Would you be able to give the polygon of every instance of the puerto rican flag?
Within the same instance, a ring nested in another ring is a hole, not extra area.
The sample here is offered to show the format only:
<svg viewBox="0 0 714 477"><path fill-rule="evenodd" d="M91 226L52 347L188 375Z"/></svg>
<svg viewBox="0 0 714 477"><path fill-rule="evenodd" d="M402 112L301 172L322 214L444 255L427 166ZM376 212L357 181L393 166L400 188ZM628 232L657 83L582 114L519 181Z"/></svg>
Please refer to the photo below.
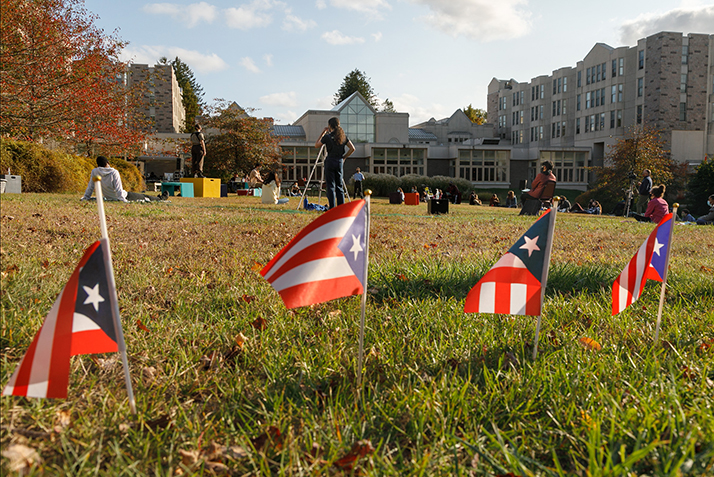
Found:
<svg viewBox="0 0 714 477"><path fill-rule="evenodd" d="M103 238L91 245L87 250L51 309L4 390L2 394L44 398L66 398L69 379L70 356L118 351L116 333L111 306L116 297L116 290L109 290L108 271L103 248L109 246Z"/></svg>
<svg viewBox="0 0 714 477"><path fill-rule="evenodd" d="M614 282L612 288L612 315L618 314L638 299L643 291L647 278L662 282L664 279L673 221L673 217L670 213L665 216L652 232Z"/></svg>
<svg viewBox="0 0 714 477"><path fill-rule="evenodd" d="M467 296L464 308L465 313L489 313L537 316L541 314L542 304L542 290L546 285L547 273L555 214L551 209L542 215L508 251L481 279L471 290Z"/></svg>
<svg viewBox="0 0 714 477"><path fill-rule="evenodd" d="M263 268L260 273L280 295L288 309L320 303L342 297L364 294L365 282L367 238L365 232L368 218L364 200L358 200L336 207L326 212L308 225Z"/></svg>

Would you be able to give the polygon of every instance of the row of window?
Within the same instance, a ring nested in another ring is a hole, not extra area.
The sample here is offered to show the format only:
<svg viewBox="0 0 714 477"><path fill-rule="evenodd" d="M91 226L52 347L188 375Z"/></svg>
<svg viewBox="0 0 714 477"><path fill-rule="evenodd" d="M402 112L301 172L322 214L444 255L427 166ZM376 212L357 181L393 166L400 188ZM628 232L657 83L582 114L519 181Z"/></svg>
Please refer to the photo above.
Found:
<svg viewBox="0 0 714 477"><path fill-rule="evenodd" d="M531 161L529 168L529 174L530 180L534 179L539 170L539 163L548 160L553 164L553 172L558 182L587 182L588 153L584 151L541 151L540 156L540 161Z"/></svg>
<svg viewBox="0 0 714 477"><path fill-rule="evenodd" d="M563 77L561 78L553 79L553 95L558 94L562 92L567 92L567 77ZM562 90L561 92L561 88L562 86Z"/></svg>
<svg viewBox="0 0 714 477"><path fill-rule="evenodd" d="M458 177L475 182L506 182L509 180L508 171L508 165L510 157L509 151L501 150L496 151L492 150L460 150L458 160L451 162L452 174L458 170Z"/></svg>

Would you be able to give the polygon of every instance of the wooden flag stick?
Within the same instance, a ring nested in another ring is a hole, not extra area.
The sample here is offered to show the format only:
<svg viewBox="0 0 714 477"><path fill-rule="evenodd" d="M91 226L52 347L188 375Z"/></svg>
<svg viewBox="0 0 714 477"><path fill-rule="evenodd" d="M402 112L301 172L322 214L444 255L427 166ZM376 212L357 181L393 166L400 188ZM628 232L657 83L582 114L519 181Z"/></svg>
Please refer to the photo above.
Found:
<svg viewBox="0 0 714 477"><path fill-rule="evenodd" d="M549 230L544 257L543 273L541 279L541 309L537 319L533 351L533 359L535 360L537 356L539 338L545 293L547 283L549 266L553 240L555 221L559 199L557 196L553 198L553 204L551 208L551 213Z"/></svg>
<svg viewBox="0 0 714 477"><path fill-rule="evenodd" d="M665 295L668 272L669 262L671 251L674 226L676 222L677 211L679 204L674 202L672 212L672 222L669 235L664 270L664 276L662 277L662 281L656 326L654 341L657 342L659 338L660 327Z"/></svg>
<svg viewBox="0 0 714 477"><path fill-rule="evenodd" d="M363 280L364 286L361 303L361 315L360 324L359 343L358 360L357 379L358 395L361 388L362 372L364 349L364 336L365 322L366 304L368 289L368 275L369 253L370 216L370 200L372 192L370 189L364 191L366 213L365 232L365 250Z"/></svg>
<svg viewBox="0 0 714 477"><path fill-rule="evenodd" d="M128 364L125 342L122 329L115 281L105 214L103 200L103 195L101 185L101 177L95 176L93 179L95 183L95 187L102 239L104 243L103 251L106 264L108 268L108 285L110 289L112 312L117 340L118 348L123 364L126 385L130 408L133 414L137 414L135 400L132 387Z"/></svg>

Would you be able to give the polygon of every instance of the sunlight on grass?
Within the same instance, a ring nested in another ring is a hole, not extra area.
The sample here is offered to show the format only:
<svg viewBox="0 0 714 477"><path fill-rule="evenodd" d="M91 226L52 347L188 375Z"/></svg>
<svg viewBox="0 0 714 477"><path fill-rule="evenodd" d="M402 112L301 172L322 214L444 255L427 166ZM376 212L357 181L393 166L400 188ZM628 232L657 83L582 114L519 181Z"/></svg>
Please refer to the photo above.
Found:
<svg viewBox="0 0 714 477"><path fill-rule="evenodd" d="M714 234L711 227L676 226L660 343L653 342L660 285L650 281L641 299L618 316L610 316L611 284L653 227L616 217L558 214L537 360L531 358L536 317L463 314L463 301L471 288L534 221L510 209L451 205L449 215L427 216L425 206L393 206L383 199L373 200L363 389L357 394L355 369L360 302L354 297L290 311L257 271L318 214L296 210L297 198L282 206L263 205L252 196L226 199L174 198L167 204L106 204L123 325L139 414L130 415L120 361L112 354L73 357L67 401L2 397L2 449L21 444L37 451L42 460L32 471L38 475L322 475L326 474L403 475L714 475ZM100 237L95 206L70 195L2 195L2 267L1 376L5 385L87 245ZM11 458L2 458L3 475L10 470Z"/></svg>

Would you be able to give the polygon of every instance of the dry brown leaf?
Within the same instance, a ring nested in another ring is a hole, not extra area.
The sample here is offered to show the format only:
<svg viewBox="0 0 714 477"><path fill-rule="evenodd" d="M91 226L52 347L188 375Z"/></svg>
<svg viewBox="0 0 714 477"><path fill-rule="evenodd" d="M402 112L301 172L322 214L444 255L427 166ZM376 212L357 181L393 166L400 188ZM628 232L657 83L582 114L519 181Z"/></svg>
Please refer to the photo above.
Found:
<svg viewBox="0 0 714 477"><path fill-rule="evenodd" d="M334 466L344 470L351 470L357 461L359 459L367 455L375 450L372 446L370 440L361 440L354 444L348 454L334 462Z"/></svg>
<svg viewBox="0 0 714 477"><path fill-rule="evenodd" d="M154 383L156 376L157 371L155 367L151 366L147 367L142 368L142 374L143 380L145 385L149 385Z"/></svg>
<svg viewBox="0 0 714 477"><path fill-rule="evenodd" d="M241 298L244 302L249 303L250 303L256 300L256 296L249 295L243 294Z"/></svg>
<svg viewBox="0 0 714 477"><path fill-rule="evenodd" d="M278 428L274 426L270 426L267 431L263 433L257 437L251 440L252 443L256 451L261 451L268 444L272 444L278 451L282 446L282 437L280 432Z"/></svg>
<svg viewBox="0 0 714 477"><path fill-rule="evenodd" d="M56 423L53 430L57 433L61 433L65 429L70 426L71 422L71 412L68 410L56 410Z"/></svg>
<svg viewBox="0 0 714 477"><path fill-rule="evenodd" d="M179 449L179 454L181 457L181 463L185 466L190 468L198 462L199 455L198 451L192 450L191 451L187 450Z"/></svg>
<svg viewBox="0 0 714 477"><path fill-rule="evenodd" d="M593 351L600 351L602 347L601 346L598 342L591 338L587 337L583 337L579 339L579 343L582 345L587 349Z"/></svg>
<svg viewBox="0 0 714 477"><path fill-rule="evenodd" d="M18 472L20 475L24 475L28 472L30 468L42 462L41 458L35 449L29 447L22 444L14 444L2 451L2 456L9 460L9 469L14 472Z"/></svg>
<svg viewBox="0 0 714 477"><path fill-rule="evenodd" d="M254 261L254 263L251 268L252 271L258 271L262 270L263 266L263 265L256 261Z"/></svg>
<svg viewBox="0 0 714 477"><path fill-rule="evenodd" d="M229 473L229 468L224 464L220 462L211 462L209 461L204 463L204 466L209 470L215 474L221 475Z"/></svg>
<svg viewBox="0 0 714 477"><path fill-rule="evenodd" d="M341 315L342 313L342 311L340 310L335 310L328 313L328 315L329 317L334 318Z"/></svg>
<svg viewBox="0 0 714 477"><path fill-rule="evenodd" d="M248 342L248 338L241 332L240 332L235 336L234 340L240 349L244 349L243 348L246 344Z"/></svg>
<svg viewBox="0 0 714 477"><path fill-rule="evenodd" d="M267 325L267 320L261 317L259 317L250 324L256 329L261 330L261 331L266 329Z"/></svg>
<svg viewBox="0 0 714 477"><path fill-rule="evenodd" d="M136 323L139 329L146 332L150 332L150 330L144 325L140 319L137 319Z"/></svg>

